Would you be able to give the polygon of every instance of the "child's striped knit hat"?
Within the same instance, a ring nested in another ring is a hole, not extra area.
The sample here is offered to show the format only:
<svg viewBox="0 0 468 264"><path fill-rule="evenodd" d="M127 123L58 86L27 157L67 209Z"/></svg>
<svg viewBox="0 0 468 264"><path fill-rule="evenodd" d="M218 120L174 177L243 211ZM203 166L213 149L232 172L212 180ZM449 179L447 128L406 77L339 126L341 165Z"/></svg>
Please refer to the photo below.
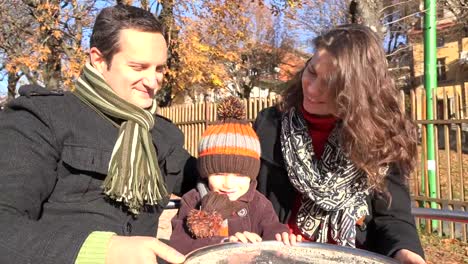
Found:
<svg viewBox="0 0 468 264"><path fill-rule="evenodd" d="M218 121L206 129L199 143L197 165L201 178L207 178L210 174L223 173L236 173L242 175L248 176L252 179L256 178L258 174L260 166L260 145L258 137L250 125L245 119L245 110L244 105L237 97L228 97L218 104L217 113L218 117Z"/></svg>

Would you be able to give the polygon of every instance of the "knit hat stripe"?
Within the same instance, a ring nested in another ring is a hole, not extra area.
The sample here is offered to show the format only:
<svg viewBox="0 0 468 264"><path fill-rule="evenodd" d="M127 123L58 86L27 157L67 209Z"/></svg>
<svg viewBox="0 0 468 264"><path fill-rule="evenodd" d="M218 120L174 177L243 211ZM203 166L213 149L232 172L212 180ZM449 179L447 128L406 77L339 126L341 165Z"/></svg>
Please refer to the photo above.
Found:
<svg viewBox="0 0 468 264"><path fill-rule="evenodd" d="M204 137L201 141L199 145L199 151L202 152L209 148L217 146L223 146L230 147L237 146L243 148L249 149L256 152L260 155L260 145L257 137L243 136L239 136L243 134L237 133L228 133L226 134L215 134L209 137Z"/></svg>
<svg viewBox="0 0 468 264"><path fill-rule="evenodd" d="M233 97L229 97L218 104L217 111L218 122L208 127L203 134L199 143L197 164L202 177L207 177L212 174L221 173L235 173L251 177L253 180L257 177L260 166L260 159L261 149L258 137L249 122L245 119L245 106L243 102L237 98Z"/></svg>
<svg viewBox="0 0 468 264"><path fill-rule="evenodd" d="M244 133L249 136L252 137L259 139L258 138L258 137L254 130L249 128L252 128L250 127L243 127L243 133Z"/></svg>
<svg viewBox="0 0 468 264"><path fill-rule="evenodd" d="M260 158L259 153L256 152L249 149L237 147L227 147L224 146L220 147L215 147L207 149L202 152L199 153L199 157L210 155L218 155L216 154L223 155L234 155L245 156L253 158L258 159Z"/></svg>
<svg viewBox="0 0 468 264"><path fill-rule="evenodd" d="M224 134L229 132L230 129L232 133L236 131L233 128L229 129L225 126L221 125L213 125L209 127L208 127L204 133L204 136L210 136L223 133Z"/></svg>
<svg viewBox="0 0 468 264"><path fill-rule="evenodd" d="M260 156L261 150L260 143L257 135L253 129L249 126L245 126L245 125L240 127L241 133L248 136L244 138L249 142L247 142L247 146L258 151L258 152Z"/></svg>
<svg viewBox="0 0 468 264"><path fill-rule="evenodd" d="M249 177L254 180L258 175L260 167L260 160L245 156L237 155L217 155L208 155L201 157L197 157L197 167L201 177L206 178L213 174L228 173L234 173L240 175Z"/></svg>
<svg viewBox="0 0 468 264"><path fill-rule="evenodd" d="M250 124L246 123L245 124L237 122L236 123L232 123L230 124L232 125L228 126L223 125L223 123L219 124L215 124L211 125L205 130L204 135L204 136L208 136L219 133L227 133L231 132L232 133L237 132L238 134L240 130L242 130L247 135L252 136L256 136L255 130L254 132L253 129L241 129L242 128L251 128Z"/></svg>

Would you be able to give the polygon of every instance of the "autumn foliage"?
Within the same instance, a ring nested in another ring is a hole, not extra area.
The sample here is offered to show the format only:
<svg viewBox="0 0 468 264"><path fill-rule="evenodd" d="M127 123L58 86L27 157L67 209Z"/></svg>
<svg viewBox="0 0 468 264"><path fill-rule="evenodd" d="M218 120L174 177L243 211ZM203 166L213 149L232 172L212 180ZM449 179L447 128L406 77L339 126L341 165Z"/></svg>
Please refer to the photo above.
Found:
<svg viewBox="0 0 468 264"><path fill-rule="evenodd" d="M218 90L226 86L228 82L237 83L238 87L248 87L243 82L249 70L258 64L246 63L245 56L253 58L249 52L253 48L263 46L270 47L270 55L277 46L272 39L274 35L274 25L273 21L279 12L300 5L300 1L270 1L266 3L261 0L254 1L222 0L205 1L187 0L143 0L139 1L125 0L116 1L82 0L46 0L0 0L0 12L3 22L0 27L0 39L1 69L9 78L9 89L13 94L20 78L30 83L42 84L50 89L71 88L87 57L88 39L96 13L103 7L114 4L129 4L148 9L160 18L167 28L166 37L170 45L167 76L165 89L169 95L168 99L179 93L193 95L200 92Z"/></svg>
<svg viewBox="0 0 468 264"><path fill-rule="evenodd" d="M11 0L0 3L0 15L4 21L0 27L0 51L3 55L2 65L4 70L10 75L25 76L28 82L42 84L50 89L69 88L74 80L79 74L86 56L82 43L85 29L89 27L93 20L93 13L95 1L65 1Z"/></svg>

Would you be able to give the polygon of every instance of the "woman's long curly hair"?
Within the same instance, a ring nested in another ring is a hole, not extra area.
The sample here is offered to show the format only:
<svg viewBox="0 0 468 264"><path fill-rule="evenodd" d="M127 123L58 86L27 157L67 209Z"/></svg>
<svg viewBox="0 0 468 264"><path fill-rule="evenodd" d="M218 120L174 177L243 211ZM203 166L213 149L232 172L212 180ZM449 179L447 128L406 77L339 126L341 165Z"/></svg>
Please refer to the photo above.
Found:
<svg viewBox="0 0 468 264"><path fill-rule="evenodd" d="M335 69L328 78L328 86L336 97L337 116L342 122L341 144L348 157L359 167L367 173L370 186L376 191L383 193L387 193L384 183L385 175L381 169L391 165L396 167L407 177L415 166L417 154L416 146L417 140L417 130L413 122L408 119L399 107L399 94L389 74L385 54L382 48L382 43L378 36L369 28L361 25L351 24L337 27L318 37L314 40L315 50L326 50L333 58ZM303 69L298 75L294 84L287 89L283 95L283 100L278 107L282 111L286 111L293 107L298 108L303 102L303 93L301 79Z"/></svg>

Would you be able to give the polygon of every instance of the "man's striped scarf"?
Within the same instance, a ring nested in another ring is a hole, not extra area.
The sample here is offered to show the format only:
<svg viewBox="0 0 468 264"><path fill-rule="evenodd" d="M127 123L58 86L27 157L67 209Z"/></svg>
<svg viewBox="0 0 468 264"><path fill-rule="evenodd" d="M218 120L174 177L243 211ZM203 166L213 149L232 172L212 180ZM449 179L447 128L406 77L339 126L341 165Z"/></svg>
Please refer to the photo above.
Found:
<svg viewBox="0 0 468 264"><path fill-rule="evenodd" d="M150 131L155 123L154 116L157 104L154 99L151 109L145 110L122 99L111 89L102 76L90 63L86 63L82 74L76 83L74 94L101 115L119 127L119 136L114 146L108 169L108 174L103 183L103 191L112 199L124 203L132 213L139 214L144 204L153 205L158 204L165 205L169 197L159 166L156 152ZM123 120L119 124L113 120Z"/></svg>

